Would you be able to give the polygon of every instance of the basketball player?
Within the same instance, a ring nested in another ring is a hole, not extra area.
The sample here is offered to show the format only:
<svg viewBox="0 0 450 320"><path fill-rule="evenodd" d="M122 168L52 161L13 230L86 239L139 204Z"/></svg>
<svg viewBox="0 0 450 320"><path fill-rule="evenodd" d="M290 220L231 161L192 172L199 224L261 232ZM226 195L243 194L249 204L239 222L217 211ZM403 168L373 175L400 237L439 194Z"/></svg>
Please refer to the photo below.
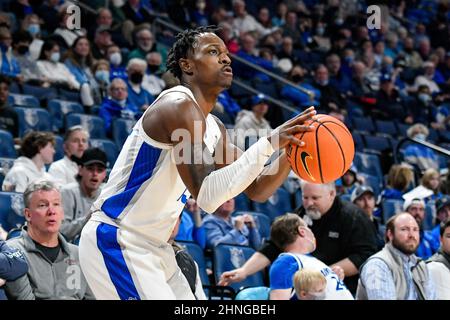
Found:
<svg viewBox="0 0 450 320"><path fill-rule="evenodd" d="M83 271L97 299L194 299L188 283L177 265L173 250L167 242L187 199L192 195L203 210L211 213L223 203L244 191L252 199L263 202L278 188L288 175L290 169L285 153L265 168L264 164L275 151L286 147L290 144L305 145L293 134L313 130L303 123L314 116L315 110L311 108L277 128L269 136L261 138L244 153L231 144L223 124L210 114L220 93L231 86L233 76L227 49L222 40L214 34L215 29L202 27L194 30L186 30L180 34L169 53L167 67L180 81L181 85L162 92L138 121L126 141L110 174L110 178L92 209L92 217L83 230L80 242L80 258Z"/></svg>
<svg viewBox="0 0 450 320"><path fill-rule="evenodd" d="M296 214L289 213L276 218L271 227L271 240L280 248L285 252L281 253L271 266L270 271L270 300L297 300L298 297L294 289L296 285L294 282L296 272L303 269L318 271L326 278L326 285L323 294L317 294L315 299L338 300L353 300L353 297L340 278L333 270L321 261L309 254L315 250L316 246L316 241L313 233L308 227L306 223Z"/></svg>

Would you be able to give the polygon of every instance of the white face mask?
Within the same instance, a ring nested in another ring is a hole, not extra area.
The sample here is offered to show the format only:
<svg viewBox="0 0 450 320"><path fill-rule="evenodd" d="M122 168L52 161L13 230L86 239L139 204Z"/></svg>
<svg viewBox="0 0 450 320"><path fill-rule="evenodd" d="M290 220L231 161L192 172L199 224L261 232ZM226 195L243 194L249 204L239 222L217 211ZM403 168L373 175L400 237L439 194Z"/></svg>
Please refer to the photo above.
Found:
<svg viewBox="0 0 450 320"><path fill-rule="evenodd" d="M118 52L114 52L116 53L111 54L110 58L110 62L114 65L116 66L120 65L122 61L122 57L120 53Z"/></svg>
<svg viewBox="0 0 450 320"><path fill-rule="evenodd" d="M426 135L422 133L419 133L415 135L414 138L421 141L425 141L426 139Z"/></svg>
<svg viewBox="0 0 450 320"><path fill-rule="evenodd" d="M50 57L50 60L56 63L59 62L60 58L60 53L58 52L53 52Z"/></svg>

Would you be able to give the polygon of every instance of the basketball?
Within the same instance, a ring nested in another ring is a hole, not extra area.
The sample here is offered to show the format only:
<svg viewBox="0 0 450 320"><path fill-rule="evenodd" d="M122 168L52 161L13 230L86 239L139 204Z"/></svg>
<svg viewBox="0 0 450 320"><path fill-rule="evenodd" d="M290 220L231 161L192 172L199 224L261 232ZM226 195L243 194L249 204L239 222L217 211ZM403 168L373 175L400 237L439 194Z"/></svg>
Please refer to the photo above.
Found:
<svg viewBox="0 0 450 320"><path fill-rule="evenodd" d="M302 147L291 144L288 149L287 155L292 169L300 178L309 182L321 184L334 181L342 176L351 166L354 156L355 150L353 138L347 127L339 120L331 116L322 114L318 114L316 120L309 120L304 124L314 126L314 131L300 133L295 136L304 142L306 146Z"/></svg>

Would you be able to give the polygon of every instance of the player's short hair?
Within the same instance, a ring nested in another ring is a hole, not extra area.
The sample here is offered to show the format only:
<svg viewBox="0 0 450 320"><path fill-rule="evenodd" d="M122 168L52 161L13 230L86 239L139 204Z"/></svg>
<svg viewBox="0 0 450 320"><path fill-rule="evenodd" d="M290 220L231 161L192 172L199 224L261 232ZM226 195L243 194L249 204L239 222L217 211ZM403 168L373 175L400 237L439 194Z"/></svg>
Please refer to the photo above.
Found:
<svg viewBox="0 0 450 320"><path fill-rule="evenodd" d="M168 54L167 60L166 64L167 70L171 71L180 81L182 76L182 71L179 65L179 60L183 58L187 58L188 52L193 51L197 41L198 35L205 33L214 33L219 30L216 26L202 26L195 29L188 29L179 33L176 37L176 41L173 45Z"/></svg>
<svg viewBox="0 0 450 320"><path fill-rule="evenodd" d="M291 213L287 213L283 215L276 218L271 227L270 239L277 247L282 250L292 243L297 239L298 234L298 227L302 226L306 226L306 223L296 214Z"/></svg>
<svg viewBox="0 0 450 320"><path fill-rule="evenodd" d="M300 292L303 291L308 293L313 291L316 284L326 285L327 282L325 277L320 271L311 269L301 269L294 274L294 286L297 296L300 296Z"/></svg>

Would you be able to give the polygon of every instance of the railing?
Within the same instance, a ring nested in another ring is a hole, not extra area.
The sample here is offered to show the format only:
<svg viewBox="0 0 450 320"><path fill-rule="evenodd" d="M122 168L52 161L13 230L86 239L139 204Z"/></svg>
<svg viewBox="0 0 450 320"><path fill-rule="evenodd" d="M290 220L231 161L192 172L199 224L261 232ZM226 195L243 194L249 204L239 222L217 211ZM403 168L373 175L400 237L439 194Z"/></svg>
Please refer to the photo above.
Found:
<svg viewBox="0 0 450 320"><path fill-rule="evenodd" d="M450 151L429 142L420 140L413 138L406 137L406 138L401 139L397 145L397 146L394 151L394 159L395 163L398 163L400 159L399 160L400 150L401 146L407 141L410 141L417 144L422 145L439 153L443 154L448 157L450 157Z"/></svg>
<svg viewBox="0 0 450 320"><path fill-rule="evenodd" d="M314 95L312 91L304 88L278 75L267 70L244 59L234 54L230 53L231 58L271 77L283 83L291 86L307 94L312 101ZM276 105L292 112L297 112L298 110L274 98L269 96L266 93L267 100L272 103ZM175 25L163 19L158 18L154 20L154 23L160 24L174 31L179 32L183 31L182 29ZM233 82L240 87L254 94L258 94L260 92L238 80L234 79Z"/></svg>

